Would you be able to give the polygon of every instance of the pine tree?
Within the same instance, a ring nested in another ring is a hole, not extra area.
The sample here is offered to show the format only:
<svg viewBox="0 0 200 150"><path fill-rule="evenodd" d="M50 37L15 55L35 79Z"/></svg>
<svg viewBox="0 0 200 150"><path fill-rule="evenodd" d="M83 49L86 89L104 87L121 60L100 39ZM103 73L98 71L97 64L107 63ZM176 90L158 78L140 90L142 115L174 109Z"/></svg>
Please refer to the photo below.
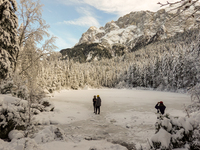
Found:
<svg viewBox="0 0 200 150"><path fill-rule="evenodd" d="M16 63L16 55L18 54L19 50L17 34L18 20L18 18L15 13L17 10L17 4L15 0L1 0L0 3L0 80L5 79L9 77L11 77L12 74L15 69Z"/></svg>

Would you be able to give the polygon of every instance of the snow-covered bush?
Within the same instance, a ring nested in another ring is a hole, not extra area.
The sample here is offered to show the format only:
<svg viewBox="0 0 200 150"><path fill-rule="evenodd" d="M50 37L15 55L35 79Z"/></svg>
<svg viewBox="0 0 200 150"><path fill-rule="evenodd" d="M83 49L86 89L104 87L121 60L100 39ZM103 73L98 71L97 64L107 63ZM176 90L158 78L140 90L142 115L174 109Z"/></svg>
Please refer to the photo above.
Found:
<svg viewBox="0 0 200 150"><path fill-rule="evenodd" d="M199 150L200 148L200 127L199 122L197 122L194 118L180 117L175 117L167 115L163 116L162 116L157 120L156 125L156 131L155 135L151 138L151 144L150 142L151 148L152 149L157 149L166 150L176 148L187 148L195 150Z"/></svg>
<svg viewBox="0 0 200 150"><path fill-rule="evenodd" d="M26 125L26 122L28 118L27 113L26 115L27 109L27 101L21 100L17 100L19 101L3 102L1 107L0 105L0 138L8 138L8 134L11 130L15 129L24 130Z"/></svg>
<svg viewBox="0 0 200 150"><path fill-rule="evenodd" d="M27 100L29 95L28 92L28 90L26 86L24 85L23 85L18 88L20 89L17 89L16 94L17 97L22 99Z"/></svg>
<svg viewBox="0 0 200 150"><path fill-rule="evenodd" d="M13 130L9 132L8 137L10 140L17 139L25 138L24 137L24 132L20 130Z"/></svg>
<svg viewBox="0 0 200 150"><path fill-rule="evenodd" d="M18 83L20 81L17 81L14 86L14 88L12 88L12 95L22 99L25 100L31 99L30 98L30 97L32 98L32 102L37 102L44 98L46 95L46 91L42 89L43 88L37 86L37 87L34 88L34 92L30 93L32 92L30 92L31 90L28 86L26 82Z"/></svg>
<svg viewBox="0 0 200 150"><path fill-rule="evenodd" d="M55 141L65 140L65 135L63 130L54 126L47 126L47 127L37 133L33 135L34 139L37 142L35 143L41 144L39 143L44 143L52 141L53 141L57 140Z"/></svg>
<svg viewBox="0 0 200 150"><path fill-rule="evenodd" d="M14 139L10 142L6 142L0 139L0 149L3 150L43 150L35 141L35 140L28 138L22 138L18 140Z"/></svg>
<svg viewBox="0 0 200 150"><path fill-rule="evenodd" d="M15 98L8 96L4 96L6 97L0 97L0 138L8 138L8 134L11 130L15 129L20 130L25 130L28 128L33 128L36 123L34 120L34 115L44 111L53 111L54 107L54 105L49 102L48 99L45 99L41 100L37 103L33 103L30 105L27 100L21 100L17 98Z"/></svg>
<svg viewBox="0 0 200 150"><path fill-rule="evenodd" d="M8 94L12 92L12 87L13 89L14 85L13 81L8 80L10 81L5 81L1 83L0 88L0 93L3 94Z"/></svg>
<svg viewBox="0 0 200 150"><path fill-rule="evenodd" d="M193 102L193 103L188 106L187 107L188 112L189 110L189 113L200 111L200 103L198 102Z"/></svg>
<svg viewBox="0 0 200 150"><path fill-rule="evenodd" d="M0 139L0 149L3 150L42 150L44 149L40 147L39 144L54 141L64 141L66 140L65 135L63 130L54 126L48 126L41 130L37 133L34 133L33 135L33 139L29 138L24 138L24 136L23 132L16 130L12 130L9 134L9 139L11 140L10 142L6 142Z"/></svg>
<svg viewBox="0 0 200 150"><path fill-rule="evenodd" d="M31 104L31 107L34 114L37 114L44 111L48 111L47 112L55 110L54 109L54 105L47 99L42 99L37 103L35 103Z"/></svg>
<svg viewBox="0 0 200 150"><path fill-rule="evenodd" d="M13 96L17 96L17 97L22 99L27 100L29 96L28 92L29 92L27 87L24 83L23 86L21 82L20 85L17 86L15 82L11 79L9 80L5 80L1 82L0 87L0 93L3 94L12 94ZM17 84L19 84L18 82Z"/></svg>
<svg viewBox="0 0 200 150"><path fill-rule="evenodd" d="M12 94L13 96L17 96L19 98L26 100L27 100L29 96L28 92L29 93L27 86L24 84L25 85L16 86L14 82L11 80L6 80L2 82L0 86L0 93L3 94Z"/></svg>

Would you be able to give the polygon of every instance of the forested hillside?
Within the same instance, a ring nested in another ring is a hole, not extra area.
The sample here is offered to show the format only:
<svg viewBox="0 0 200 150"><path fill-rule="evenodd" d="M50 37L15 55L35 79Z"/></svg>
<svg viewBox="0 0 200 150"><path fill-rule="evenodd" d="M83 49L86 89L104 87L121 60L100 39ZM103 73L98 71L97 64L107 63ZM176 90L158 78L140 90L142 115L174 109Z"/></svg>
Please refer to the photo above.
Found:
<svg viewBox="0 0 200 150"><path fill-rule="evenodd" d="M46 69L41 70L39 74L39 78L41 85L49 89L59 89L63 87L68 88L76 89L83 88L86 86L90 86L96 88L102 87L117 88L125 88L139 87L152 88L161 90L165 90L176 91L180 89L186 90L198 84L199 80L198 76L199 72L199 57L198 59L199 51L199 44L198 40L199 36L198 29L196 30L191 30L183 33L179 33L172 38L165 39L148 45L134 52L130 53L126 53L122 56L114 57L111 59L103 59L99 61L93 61L85 63L81 63L71 60L66 60L58 59L56 61L50 57L45 66Z"/></svg>

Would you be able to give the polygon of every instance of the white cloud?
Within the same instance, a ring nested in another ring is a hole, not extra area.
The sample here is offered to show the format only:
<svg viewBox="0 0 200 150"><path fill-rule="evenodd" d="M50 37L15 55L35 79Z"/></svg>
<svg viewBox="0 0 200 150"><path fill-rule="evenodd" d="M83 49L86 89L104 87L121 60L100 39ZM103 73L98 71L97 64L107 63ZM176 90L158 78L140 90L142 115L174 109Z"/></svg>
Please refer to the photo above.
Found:
<svg viewBox="0 0 200 150"><path fill-rule="evenodd" d="M79 14L87 16L93 16L94 15L93 11L90 7L86 6L87 7L77 7L76 10Z"/></svg>
<svg viewBox="0 0 200 150"><path fill-rule="evenodd" d="M85 3L94 7L97 9L104 11L108 13L112 13L117 14L121 16L131 12L132 11L148 10L153 11L157 11L160 7L161 6L157 4L158 2L165 3L166 3L167 0L150 0L152 1L146 0L111 0L83 0ZM171 2L177 1L175 0L168 0Z"/></svg>
<svg viewBox="0 0 200 150"><path fill-rule="evenodd" d="M90 16L86 16L79 18L75 20L69 21L64 21L65 24L77 25L82 26L88 26L86 27L94 26L99 27L100 25L96 19L94 17Z"/></svg>
<svg viewBox="0 0 200 150"><path fill-rule="evenodd" d="M58 48L57 47L57 51L61 51L59 50L67 48L72 47L77 43L78 43L79 39L73 38L68 32L68 36L66 36L66 32L64 36L66 38L63 38L60 36L55 35L53 32L49 31L49 32L51 36L55 36L56 38L55 44Z"/></svg>
<svg viewBox="0 0 200 150"><path fill-rule="evenodd" d="M168 1L166 0L150 0L152 1L146 0L108 0L71 0L57 0L64 4L69 5L77 5L75 6L86 4L94 7L99 10L109 13L116 14L120 16L124 15L131 12L132 11L148 10L153 11L158 11L156 10L160 9L160 5L157 4L158 2L165 3ZM169 2L174 2L178 0L176 0L169 0Z"/></svg>
<svg viewBox="0 0 200 150"><path fill-rule="evenodd" d="M62 37L57 37L56 42L55 41L57 48L58 46L58 50L64 49L70 47L74 46L65 42L67 41L61 38Z"/></svg>
<svg viewBox="0 0 200 150"><path fill-rule="evenodd" d="M76 10L80 15L80 18L72 20L66 21L61 22L63 23L69 25L73 25L84 26L88 27L93 26L100 27L100 25L98 21L95 17L95 14L94 14L92 9L89 7L77 7ZM62 23L60 22L59 22L60 25Z"/></svg>

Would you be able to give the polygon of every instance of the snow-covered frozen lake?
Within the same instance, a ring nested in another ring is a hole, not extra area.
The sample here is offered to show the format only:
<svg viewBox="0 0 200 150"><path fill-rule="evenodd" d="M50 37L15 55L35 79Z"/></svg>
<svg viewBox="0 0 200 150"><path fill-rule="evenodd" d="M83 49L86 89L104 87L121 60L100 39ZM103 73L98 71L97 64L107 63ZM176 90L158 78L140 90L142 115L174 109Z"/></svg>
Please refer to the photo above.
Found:
<svg viewBox="0 0 200 150"><path fill-rule="evenodd" d="M64 130L69 142L49 142L41 145L44 150L58 149L61 150L71 149L78 150L89 150L92 146L98 149L111 149L120 150L125 148L114 145L111 143L119 143L119 141L125 141L129 143L134 143L143 145L147 144L147 139L152 137L155 131L154 126L156 119L156 109L154 108L157 102L163 101L166 106L166 113L167 113L173 116L186 116L184 109L184 105L190 104L190 96L185 94L165 92L141 90L131 89L133 90L123 89L91 89L87 90L64 90L59 93L55 93L53 98L51 100L55 106L55 111L53 112L43 113L37 116L37 120L43 124L49 125L51 123ZM100 115L94 115L92 101L94 95L100 95L102 100L101 113Z"/></svg>

